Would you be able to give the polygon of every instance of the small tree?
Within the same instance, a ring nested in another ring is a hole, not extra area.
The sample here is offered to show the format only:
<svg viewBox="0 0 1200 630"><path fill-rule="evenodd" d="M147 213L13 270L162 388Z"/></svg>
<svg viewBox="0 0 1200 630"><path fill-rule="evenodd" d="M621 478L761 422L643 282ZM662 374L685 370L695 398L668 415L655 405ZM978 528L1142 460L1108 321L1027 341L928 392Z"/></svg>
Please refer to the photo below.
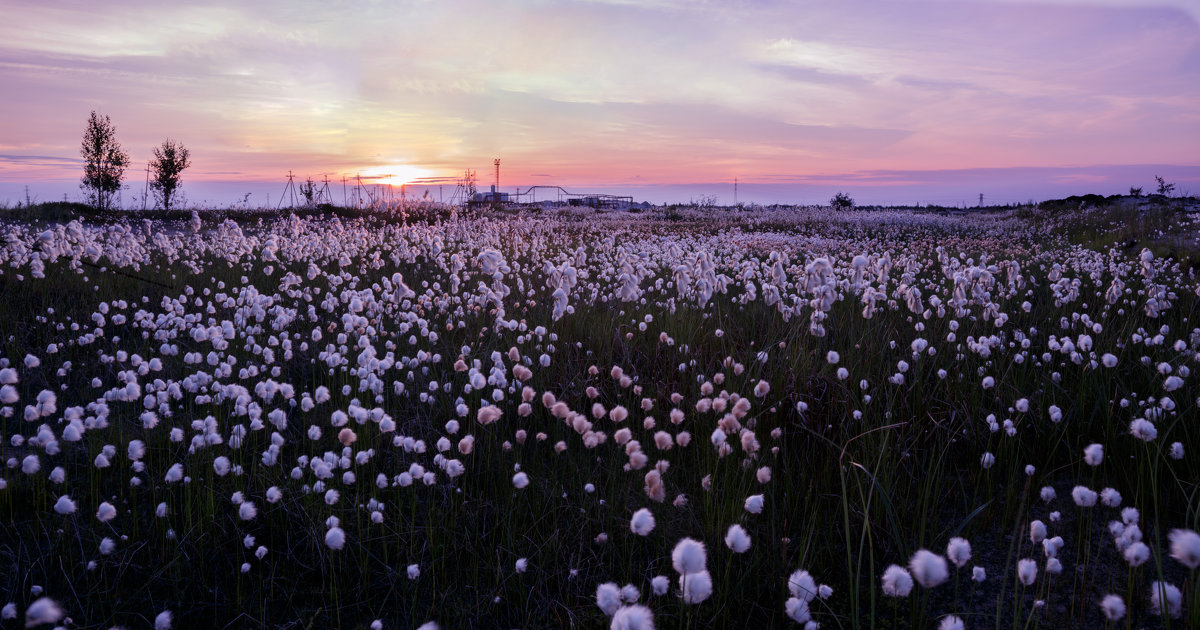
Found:
<svg viewBox="0 0 1200 630"><path fill-rule="evenodd" d="M177 200L177 192L181 184L181 172L191 166L190 153L185 146L170 139L166 139L160 146L153 149L154 158L151 162L152 180L150 185L155 194L156 202L162 205L164 210L169 210L173 200Z"/></svg>
<svg viewBox="0 0 1200 630"><path fill-rule="evenodd" d="M1129 190L1129 195L1136 198L1140 198L1143 194L1143 187L1131 187Z"/></svg>
<svg viewBox="0 0 1200 630"><path fill-rule="evenodd" d="M839 191L831 200L831 207L835 210L848 210L854 208L855 204L854 200L847 194Z"/></svg>
<svg viewBox="0 0 1200 630"><path fill-rule="evenodd" d="M299 191L304 198L306 207L314 204L314 199L317 195L318 190L315 186L314 180L309 176L299 187Z"/></svg>
<svg viewBox="0 0 1200 630"><path fill-rule="evenodd" d="M110 209L113 194L120 190L121 181L125 169L129 163L129 158L116 140L115 127L107 115L102 117L92 110L82 140L80 153L84 160L85 172L81 181L81 188L86 192L89 202L99 211Z"/></svg>
<svg viewBox="0 0 1200 630"><path fill-rule="evenodd" d="M1157 192L1159 195L1168 196L1175 190L1175 183L1166 183L1163 177L1155 175L1155 179L1158 185Z"/></svg>

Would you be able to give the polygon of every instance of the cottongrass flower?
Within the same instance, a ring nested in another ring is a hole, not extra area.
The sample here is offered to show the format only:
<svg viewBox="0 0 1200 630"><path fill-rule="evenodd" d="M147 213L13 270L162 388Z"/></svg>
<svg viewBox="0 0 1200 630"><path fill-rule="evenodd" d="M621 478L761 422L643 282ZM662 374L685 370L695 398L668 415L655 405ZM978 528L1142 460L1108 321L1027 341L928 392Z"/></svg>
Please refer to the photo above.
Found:
<svg viewBox="0 0 1200 630"><path fill-rule="evenodd" d="M440 630L440 628L435 621L429 621L419 627L417 630Z"/></svg>
<svg viewBox="0 0 1200 630"><path fill-rule="evenodd" d="M790 619L797 623L807 623L811 621L811 613L808 601L795 597L791 597L785 603L785 612Z"/></svg>
<svg viewBox="0 0 1200 630"><path fill-rule="evenodd" d="M76 510L76 504L68 495L61 495L58 499L53 507L54 511L61 515L68 515L74 513Z"/></svg>
<svg viewBox="0 0 1200 630"><path fill-rule="evenodd" d="M245 501L240 505L238 510L239 518L244 521L248 521L254 519L257 515L257 510L255 504L249 501Z"/></svg>
<svg viewBox="0 0 1200 630"><path fill-rule="evenodd" d="M763 466L756 471L756 479L761 484L765 484L770 482L772 478L772 472L769 466Z"/></svg>
<svg viewBox="0 0 1200 630"><path fill-rule="evenodd" d="M1137 540L1124 549L1123 555L1128 564L1132 567L1138 567L1145 563L1150 557L1150 548L1144 543Z"/></svg>
<svg viewBox="0 0 1200 630"><path fill-rule="evenodd" d="M22 461L21 469L24 474L31 475L38 472L41 468L40 461L37 455L32 454L25 457Z"/></svg>
<svg viewBox="0 0 1200 630"><path fill-rule="evenodd" d="M335 526L328 530L325 536L325 543L331 550L340 550L344 547L345 541L345 533L339 526Z"/></svg>
<svg viewBox="0 0 1200 630"><path fill-rule="evenodd" d="M737 524L733 524L728 528L727 533L724 539L727 546L734 552L739 554L748 551L751 546L751 538L743 528Z"/></svg>
<svg viewBox="0 0 1200 630"><path fill-rule="evenodd" d="M1019 579L1023 585L1028 586L1033 584L1036 579L1038 571L1036 561L1026 558L1018 561L1017 571Z"/></svg>
<svg viewBox="0 0 1200 630"><path fill-rule="evenodd" d="M949 576L948 568L945 558L925 549L920 549L910 559L909 568L913 576L920 585L926 588L933 588L945 582Z"/></svg>
<svg viewBox="0 0 1200 630"><path fill-rule="evenodd" d="M155 630L168 630L171 628L173 619L172 614L170 610L164 610L156 616L154 624Z"/></svg>
<svg viewBox="0 0 1200 630"><path fill-rule="evenodd" d="M619 587L613 582L607 582L599 585L597 588L595 597L597 606L603 611L605 615L612 616L620 608L622 601Z"/></svg>
<svg viewBox="0 0 1200 630"><path fill-rule="evenodd" d="M1047 529L1044 523L1040 520L1035 520L1030 523L1030 539L1033 544L1038 544L1047 538Z"/></svg>
<svg viewBox="0 0 1200 630"><path fill-rule="evenodd" d="M986 581L986 570L984 567L974 566L972 573L972 579L974 582L981 583Z"/></svg>
<svg viewBox="0 0 1200 630"><path fill-rule="evenodd" d="M711 576L707 570L700 571L681 575L679 579L680 586L684 603L689 604L699 604L706 600L712 593L712 581Z"/></svg>
<svg viewBox="0 0 1200 630"><path fill-rule="evenodd" d="M519 558L515 563L515 573L522 574L526 572L528 567L528 562L526 558Z"/></svg>
<svg viewBox="0 0 1200 630"><path fill-rule="evenodd" d="M1138 418L1130 422L1130 434L1137 438L1147 442L1154 441L1157 437L1157 429L1153 423L1143 418Z"/></svg>
<svg viewBox="0 0 1200 630"><path fill-rule="evenodd" d="M884 572L881 579L883 593L888 596L895 597L907 597L910 593L913 587L913 579L909 572L904 568L898 565L892 564Z"/></svg>
<svg viewBox="0 0 1200 630"><path fill-rule="evenodd" d="M630 606L623 606L614 613L609 630L654 630L653 615L649 608L641 605L632 605Z"/></svg>
<svg viewBox="0 0 1200 630"><path fill-rule="evenodd" d="M787 584L789 592L792 597L800 599L806 603L811 601L818 595L818 587L814 579L806 570L798 569L789 576Z"/></svg>
<svg viewBox="0 0 1200 630"><path fill-rule="evenodd" d="M1104 488L1100 494L1100 501L1106 506L1116 508L1114 507L1119 507L1122 501L1122 496L1119 491L1118 491L1113 488Z"/></svg>
<svg viewBox="0 0 1200 630"><path fill-rule="evenodd" d="M633 515L630 522L630 528L632 532L640 536L646 536L653 530L656 524L653 514L647 508L643 508L636 511Z"/></svg>
<svg viewBox="0 0 1200 630"><path fill-rule="evenodd" d="M1154 581L1151 586L1150 593L1151 611L1161 616L1169 615L1173 618L1179 618L1182 613L1182 594L1178 587L1166 582Z"/></svg>
<svg viewBox="0 0 1200 630"><path fill-rule="evenodd" d="M1084 460L1087 465L1094 467L1098 466L1102 463L1104 456L1104 449L1102 444L1094 443L1084 448Z"/></svg>
<svg viewBox="0 0 1200 630"><path fill-rule="evenodd" d="M964 630L965 626L962 619L954 615L948 615L942 618L938 626L939 630Z"/></svg>
<svg viewBox="0 0 1200 630"><path fill-rule="evenodd" d="M685 537L678 542L672 552L672 558L673 568L680 574L694 573L704 570L706 565L706 552L704 544L691 538Z"/></svg>
<svg viewBox="0 0 1200 630"><path fill-rule="evenodd" d="M517 472L512 478L513 486L517 489L523 489L529 485L529 479L527 474L523 472Z"/></svg>
<svg viewBox="0 0 1200 630"><path fill-rule="evenodd" d="M95 517L101 522L107 522L111 520L116 516L117 512L116 508L108 502L102 502L99 506Z"/></svg>
<svg viewBox="0 0 1200 630"><path fill-rule="evenodd" d="M629 603L636 603L640 598L640 591L631 582L621 588L621 596L623 601Z"/></svg>
<svg viewBox="0 0 1200 630"><path fill-rule="evenodd" d="M25 627L29 628L45 624L53 624L58 622L64 615L63 611L55 601L47 597L41 597L33 602L26 610L25 617Z"/></svg>
<svg viewBox="0 0 1200 630"><path fill-rule="evenodd" d="M1086 508L1094 506L1099 495L1094 491L1084 486L1080 485L1073 488L1072 493L1072 498L1077 506Z"/></svg>
<svg viewBox="0 0 1200 630"><path fill-rule="evenodd" d="M409 580L415 580L419 578L421 573L420 568L418 564L409 564L406 569L406 574Z"/></svg>
<svg viewBox="0 0 1200 630"><path fill-rule="evenodd" d="M948 542L946 554L952 563L958 568L963 568L971 558L971 547L969 542L965 539L958 537L954 537Z"/></svg>
<svg viewBox="0 0 1200 630"><path fill-rule="evenodd" d="M1109 621L1116 622L1123 618L1126 613L1126 606L1123 600L1120 596L1113 594L1108 594L1102 600L1099 605L1105 617Z"/></svg>
<svg viewBox="0 0 1200 630"><path fill-rule="evenodd" d="M1175 559L1190 569L1194 570L1200 567L1200 534L1192 530L1180 529L1174 529L1169 534L1171 557Z"/></svg>
<svg viewBox="0 0 1200 630"><path fill-rule="evenodd" d="M758 494L747 497L744 503L744 509L748 512L754 514L758 514L762 512L764 500L763 495Z"/></svg>
<svg viewBox="0 0 1200 630"><path fill-rule="evenodd" d="M1047 557L1056 557L1058 552L1064 545L1064 539L1060 536L1056 536L1042 541L1044 552Z"/></svg>
<svg viewBox="0 0 1200 630"><path fill-rule="evenodd" d="M669 589L669 580L666 576L658 575L653 578L651 582L652 589L652 593L657 596L665 595Z"/></svg>

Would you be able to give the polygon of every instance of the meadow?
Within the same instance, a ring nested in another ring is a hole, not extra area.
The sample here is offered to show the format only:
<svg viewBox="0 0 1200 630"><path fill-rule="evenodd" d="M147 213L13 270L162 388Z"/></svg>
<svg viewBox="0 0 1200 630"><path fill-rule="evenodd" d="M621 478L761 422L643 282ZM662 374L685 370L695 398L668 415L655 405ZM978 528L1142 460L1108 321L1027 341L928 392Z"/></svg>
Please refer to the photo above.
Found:
<svg viewBox="0 0 1200 630"><path fill-rule="evenodd" d="M595 214L591 211L463 217L415 207L376 216L289 215L0 221L0 627L72 627L673 628L1200 628L1200 388L1192 374L1200 357L1200 284L1188 262L1112 235L1112 218L1079 228L1094 212L948 214L808 208Z"/></svg>

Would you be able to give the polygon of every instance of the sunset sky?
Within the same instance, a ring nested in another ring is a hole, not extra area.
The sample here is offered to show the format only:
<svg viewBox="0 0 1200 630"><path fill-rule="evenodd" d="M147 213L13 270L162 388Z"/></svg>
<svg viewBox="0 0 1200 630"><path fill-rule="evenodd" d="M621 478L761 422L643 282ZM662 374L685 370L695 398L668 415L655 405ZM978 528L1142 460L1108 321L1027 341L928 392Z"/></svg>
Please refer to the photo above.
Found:
<svg viewBox="0 0 1200 630"><path fill-rule="evenodd" d="M193 167L184 174L184 189L192 203L225 204L250 192L253 206L277 199L289 169L302 176L422 177L407 193L449 191L464 168L477 169L482 186L492 183L491 159L502 158L502 188L553 183L575 191L620 191L659 203L709 193L730 204L736 176L740 201L819 203L841 189L863 202L928 203L1007 202L1152 186L1155 173L1177 182L1180 191L1200 195L1200 3L1185 0L877 2L696 2L652 0L484 2L438 1L314 2L271 0L187 4L134 0L78 1L5 0L0 40L0 200L23 201L26 184L39 201L79 197L79 141L90 110L110 115L133 162L125 201L140 193L151 148L169 136L192 149Z"/></svg>

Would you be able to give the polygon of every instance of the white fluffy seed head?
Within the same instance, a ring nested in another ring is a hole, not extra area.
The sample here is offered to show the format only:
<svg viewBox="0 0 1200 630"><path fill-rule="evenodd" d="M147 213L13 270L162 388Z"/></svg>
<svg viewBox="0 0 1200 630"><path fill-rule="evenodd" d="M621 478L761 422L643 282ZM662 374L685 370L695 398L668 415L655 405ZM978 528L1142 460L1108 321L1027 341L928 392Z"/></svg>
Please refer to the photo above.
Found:
<svg viewBox="0 0 1200 630"><path fill-rule="evenodd" d="M636 511L633 515L630 522L630 528L632 532L640 536L647 536L654 528L656 523L653 515L648 508L643 508Z"/></svg>
<svg viewBox="0 0 1200 630"><path fill-rule="evenodd" d="M734 524L730 526L724 539L727 546L736 553L743 553L749 550L751 543L751 539L747 532L738 524Z"/></svg>
<svg viewBox="0 0 1200 630"><path fill-rule="evenodd" d="M64 615L64 613L55 601L47 597L41 597L30 604L25 613L26 629L44 624L50 624L57 623Z"/></svg>
<svg viewBox="0 0 1200 630"><path fill-rule="evenodd" d="M1192 530L1176 529L1169 533L1171 556L1188 568L1194 570L1200 567L1200 534Z"/></svg>
<svg viewBox="0 0 1200 630"><path fill-rule="evenodd" d="M1151 584L1150 593L1151 609L1153 613L1162 616L1169 616L1176 619L1182 614L1182 595L1179 588L1169 583L1156 581Z"/></svg>
<svg viewBox="0 0 1200 630"><path fill-rule="evenodd" d="M679 579L681 592L684 603L689 604L699 604L706 600L712 593L712 581L711 576L707 570L702 570L698 572L682 574Z"/></svg>
<svg viewBox="0 0 1200 630"><path fill-rule="evenodd" d="M886 569L881 578L883 594L892 597L906 597L910 594L914 583L911 574L904 568L898 565L893 564Z"/></svg>
<svg viewBox="0 0 1200 630"><path fill-rule="evenodd" d="M798 569L789 576L787 585L790 595L807 603L813 600L818 593L818 587L814 579L806 570Z"/></svg>
<svg viewBox="0 0 1200 630"><path fill-rule="evenodd" d="M925 549L920 549L910 559L909 568L913 576L920 585L926 588L933 588L945 582L949 576L948 567L945 558Z"/></svg>
<svg viewBox="0 0 1200 630"><path fill-rule="evenodd" d="M1123 618L1126 612L1126 607L1124 601L1120 596L1113 594L1109 594L1104 597L1100 603L1100 607L1107 620L1115 622Z"/></svg>
<svg viewBox="0 0 1200 630"><path fill-rule="evenodd" d="M672 561L674 569L681 574L696 573L705 569L706 561L706 551L703 543L690 538L685 537L678 542L672 551Z"/></svg>
<svg viewBox="0 0 1200 630"><path fill-rule="evenodd" d="M614 615L621 605L621 595L619 587L614 583L609 582L598 585L596 592L596 604L606 615L610 616Z"/></svg>
<svg viewBox="0 0 1200 630"><path fill-rule="evenodd" d="M1028 586L1032 585L1036 579L1037 575L1037 563L1031 559L1026 558L1018 561L1017 573L1020 580L1023 585Z"/></svg>
<svg viewBox="0 0 1200 630"><path fill-rule="evenodd" d="M971 558L971 547L969 542L965 539L959 537L955 537L950 540L947 546L947 556L954 565L959 568L963 568Z"/></svg>
<svg viewBox="0 0 1200 630"><path fill-rule="evenodd" d="M344 547L345 541L345 532L339 527L335 526L328 530L325 536L325 542L328 547L333 550L340 550Z"/></svg>
<svg viewBox="0 0 1200 630"><path fill-rule="evenodd" d="M633 605L629 606L623 606L616 611L614 615L610 626L610 630L654 630L653 615L649 608L641 605Z"/></svg>

